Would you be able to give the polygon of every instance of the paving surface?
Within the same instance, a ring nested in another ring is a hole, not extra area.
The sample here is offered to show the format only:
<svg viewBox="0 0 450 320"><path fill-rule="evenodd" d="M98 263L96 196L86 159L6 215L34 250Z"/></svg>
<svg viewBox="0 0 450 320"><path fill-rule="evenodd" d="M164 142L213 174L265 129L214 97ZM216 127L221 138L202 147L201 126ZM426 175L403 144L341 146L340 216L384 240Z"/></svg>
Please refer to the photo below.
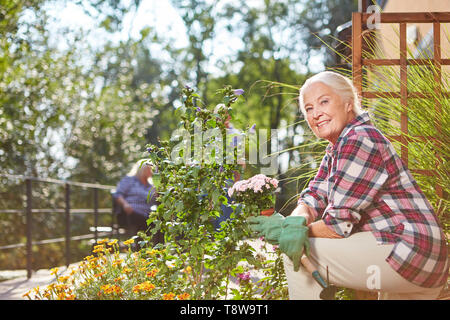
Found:
<svg viewBox="0 0 450 320"><path fill-rule="evenodd" d="M43 269L31 273L33 274L29 280L26 275L26 271L6 271L0 272L1 276L6 278L9 277L16 277L12 279L0 282L0 300L27 300L28 298L22 296L31 289L38 287L38 286L42 288L50 284L56 280L54 275L51 274L51 270ZM65 266L59 267L58 275L64 275L68 269L73 266L77 266L75 264L69 266L69 268Z"/></svg>

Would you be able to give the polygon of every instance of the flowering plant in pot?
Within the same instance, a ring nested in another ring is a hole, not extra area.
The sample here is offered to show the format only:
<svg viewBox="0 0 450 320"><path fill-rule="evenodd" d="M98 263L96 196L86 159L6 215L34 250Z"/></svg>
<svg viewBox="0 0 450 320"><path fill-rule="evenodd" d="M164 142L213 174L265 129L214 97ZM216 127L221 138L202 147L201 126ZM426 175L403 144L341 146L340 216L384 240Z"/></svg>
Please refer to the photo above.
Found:
<svg viewBox="0 0 450 320"><path fill-rule="evenodd" d="M269 216L274 213L275 197L274 193L278 186L278 180L273 178L268 177L263 174L258 174L246 180L237 181L228 191L228 195L235 198L235 201L243 205L244 209L249 215L254 214L260 214Z"/></svg>

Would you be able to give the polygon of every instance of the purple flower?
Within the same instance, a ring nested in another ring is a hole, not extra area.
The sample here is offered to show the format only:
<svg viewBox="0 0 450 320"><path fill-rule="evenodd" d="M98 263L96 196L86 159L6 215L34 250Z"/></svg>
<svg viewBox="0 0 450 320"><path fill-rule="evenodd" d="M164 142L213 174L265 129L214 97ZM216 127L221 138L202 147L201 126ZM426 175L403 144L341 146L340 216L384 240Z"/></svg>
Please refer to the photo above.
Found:
<svg viewBox="0 0 450 320"><path fill-rule="evenodd" d="M237 96L239 96L243 94L244 92L244 90L242 89L235 89L234 91L234 95Z"/></svg>
<svg viewBox="0 0 450 320"><path fill-rule="evenodd" d="M196 107L196 111L199 112L203 110L199 107Z"/></svg>
<svg viewBox="0 0 450 320"><path fill-rule="evenodd" d="M237 275L239 279L239 283L249 281L250 279L250 272L244 272L246 273L241 273Z"/></svg>

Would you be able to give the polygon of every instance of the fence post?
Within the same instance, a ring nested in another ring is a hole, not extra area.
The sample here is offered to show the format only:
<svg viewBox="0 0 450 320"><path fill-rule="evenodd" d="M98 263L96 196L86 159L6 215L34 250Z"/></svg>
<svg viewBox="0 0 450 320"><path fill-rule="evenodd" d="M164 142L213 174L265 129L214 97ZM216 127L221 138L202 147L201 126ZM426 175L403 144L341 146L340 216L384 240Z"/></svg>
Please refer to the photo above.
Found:
<svg viewBox="0 0 450 320"><path fill-rule="evenodd" d="M111 219L111 238L115 237L114 236L114 230L115 214L116 210L115 209L115 200L112 194L113 193L110 193L112 202Z"/></svg>
<svg viewBox="0 0 450 320"><path fill-rule="evenodd" d="M32 272L32 183L31 179L25 179L26 189L26 239L27 237L26 244L26 250L27 278L30 279Z"/></svg>
<svg viewBox="0 0 450 320"><path fill-rule="evenodd" d="M70 264L70 239L71 235L70 228L70 184L66 183L65 186L65 248L66 250L65 254L66 266L68 267Z"/></svg>
<svg viewBox="0 0 450 320"><path fill-rule="evenodd" d="M97 243L98 239L98 189L96 188L94 188L94 224L95 232L94 230L95 239L95 243Z"/></svg>

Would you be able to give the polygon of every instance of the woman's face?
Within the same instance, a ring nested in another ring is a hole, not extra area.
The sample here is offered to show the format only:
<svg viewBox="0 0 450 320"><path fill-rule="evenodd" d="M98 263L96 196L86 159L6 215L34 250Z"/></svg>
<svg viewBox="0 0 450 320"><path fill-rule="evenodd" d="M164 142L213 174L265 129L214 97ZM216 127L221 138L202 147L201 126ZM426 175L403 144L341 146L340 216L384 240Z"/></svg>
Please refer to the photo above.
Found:
<svg viewBox="0 0 450 320"><path fill-rule="evenodd" d="M315 82L309 86L303 94L304 110L305 108L306 119L310 127L316 136L327 140L334 144L335 144L344 127L355 117L352 101L344 101L342 97L336 93L334 91L331 87L321 82Z"/></svg>
<svg viewBox="0 0 450 320"><path fill-rule="evenodd" d="M142 176L146 179L150 178L152 176L153 172L151 166L147 165L145 165L143 169L142 167Z"/></svg>

